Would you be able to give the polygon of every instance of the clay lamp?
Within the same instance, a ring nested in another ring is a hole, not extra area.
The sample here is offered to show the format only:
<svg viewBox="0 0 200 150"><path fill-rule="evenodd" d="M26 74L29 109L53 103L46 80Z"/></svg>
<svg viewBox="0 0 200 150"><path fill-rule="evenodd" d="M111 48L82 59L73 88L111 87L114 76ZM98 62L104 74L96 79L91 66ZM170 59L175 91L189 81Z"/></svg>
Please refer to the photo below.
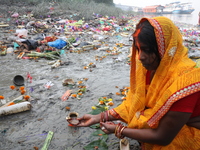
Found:
<svg viewBox="0 0 200 150"><path fill-rule="evenodd" d="M75 125L75 126L79 124L79 120L77 119L78 115L78 113L74 112L70 112L68 116L66 117L66 121L67 120L69 124L74 125Z"/></svg>

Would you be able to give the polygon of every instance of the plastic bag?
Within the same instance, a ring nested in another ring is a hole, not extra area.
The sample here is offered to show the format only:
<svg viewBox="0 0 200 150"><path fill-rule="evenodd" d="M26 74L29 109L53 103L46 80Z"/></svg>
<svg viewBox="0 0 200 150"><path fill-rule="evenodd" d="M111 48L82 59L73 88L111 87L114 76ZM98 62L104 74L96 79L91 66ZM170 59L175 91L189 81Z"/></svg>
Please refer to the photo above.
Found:
<svg viewBox="0 0 200 150"><path fill-rule="evenodd" d="M67 45L67 42L61 39L58 39L52 42L48 42L48 46L58 48L56 49L61 49Z"/></svg>
<svg viewBox="0 0 200 150"><path fill-rule="evenodd" d="M17 29L16 31L16 35L20 38L26 38L28 34L28 30L24 29Z"/></svg>

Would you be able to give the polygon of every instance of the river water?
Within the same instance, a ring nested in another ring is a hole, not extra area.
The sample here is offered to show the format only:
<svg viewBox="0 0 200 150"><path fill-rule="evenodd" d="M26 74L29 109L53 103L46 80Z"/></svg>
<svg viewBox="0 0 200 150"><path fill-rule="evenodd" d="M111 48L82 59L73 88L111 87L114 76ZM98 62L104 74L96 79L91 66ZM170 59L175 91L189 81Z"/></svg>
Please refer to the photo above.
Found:
<svg viewBox="0 0 200 150"><path fill-rule="evenodd" d="M200 6L199 8L195 8L195 11L190 14L162 14L162 16L168 17L170 19L175 22L179 22L188 24L197 25L198 25L199 15L198 15L200 11ZM151 16L149 15L145 15L145 17L152 17L152 14ZM160 14L159 15L160 17Z"/></svg>

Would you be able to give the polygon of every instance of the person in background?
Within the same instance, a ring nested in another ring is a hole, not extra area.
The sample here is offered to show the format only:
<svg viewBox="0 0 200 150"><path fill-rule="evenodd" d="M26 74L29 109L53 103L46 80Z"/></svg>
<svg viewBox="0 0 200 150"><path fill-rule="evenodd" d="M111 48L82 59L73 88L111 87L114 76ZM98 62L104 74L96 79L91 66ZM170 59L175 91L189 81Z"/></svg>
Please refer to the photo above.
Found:
<svg viewBox="0 0 200 150"><path fill-rule="evenodd" d="M200 27L200 13L199 11L199 17L198 24Z"/></svg>
<svg viewBox="0 0 200 150"><path fill-rule="evenodd" d="M87 127L99 123L102 130L103 131L108 134L114 133L119 139L123 139L126 137L136 140L141 144L141 148L147 150L179 150L196 150L200 148L200 74L200 68L196 68L196 63L188 57L188 49L183 45L182 36L179 30L171 20L165 17L155 17L153 18L142 18L137 25L133 37L130 78L130 88L126 99L120 105L115 108L108 110L97 115L86 114L79 118L78 117L79 122L78 127ZM121 120L121 122L116 124L114 120Z"/></svg>

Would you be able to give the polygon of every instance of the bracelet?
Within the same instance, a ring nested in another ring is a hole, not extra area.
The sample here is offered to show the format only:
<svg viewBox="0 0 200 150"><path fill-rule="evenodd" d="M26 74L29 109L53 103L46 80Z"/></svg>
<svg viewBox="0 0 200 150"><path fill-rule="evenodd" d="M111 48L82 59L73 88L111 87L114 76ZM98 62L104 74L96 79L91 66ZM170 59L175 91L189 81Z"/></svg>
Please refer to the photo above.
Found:
<svg viewBox="0 0 200 150"><path fill-rule="evenodd" d="M109 111L104 111L106 112L101 112L101 113L100 116L101 114L100 122L105 122L109 121Z"/></svg>
<svg viewBox="0 0 200 150"><path fill-rule="evenodd" d="M120 123L118 123L115 129L115 136L121 139L122 139L126 136L122 135L123 130L128 127L124 126Z"/></svg>

